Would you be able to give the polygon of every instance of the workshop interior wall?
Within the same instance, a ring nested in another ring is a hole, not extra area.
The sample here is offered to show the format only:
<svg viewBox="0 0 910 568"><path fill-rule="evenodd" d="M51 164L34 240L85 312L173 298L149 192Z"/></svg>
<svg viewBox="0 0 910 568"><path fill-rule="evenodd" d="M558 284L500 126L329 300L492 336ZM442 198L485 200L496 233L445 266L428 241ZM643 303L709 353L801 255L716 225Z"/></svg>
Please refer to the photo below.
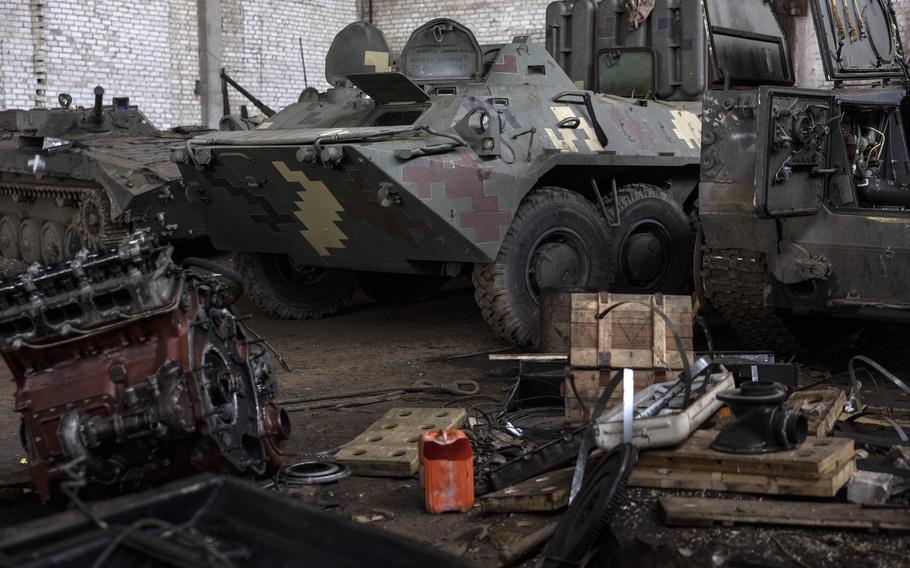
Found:
<svg viewBox="0 0 910 568"><path fill-rule="evenodd" d="M193 0L138 0L130 3L111 0L0 0L0 109L56 106L56 95L63 91L72 94L77 104L91 105L94 85L102 84L110 96L130 96L158 127L200 123L201 110L195 84L199 76L196 4ZM435 17L450 16L473 29L481 43L510 41L515 35L529 34L533 40L542 40L545 33L544 16L549 0L515 0L496 3L476 0L266 0L222 0L223 64L235 79L273 108L279 109L295 101L304 84L299 37L302 41L310 87L325 88L324 58L333 37L346 24L372 12L373 22L382 28L394 50L400 50L413 28ZM789 29L796 42L794 64L799 81L808 88L825 85L810 19L796 16ZM910 0L894 0L903 36L910 39ZM234 92L230 97L234 113L247 101Z"/></svg>
<svg viewBox="0 0 910 568"><path fill-rule="evenodd" d="M98 83L106 88L106 101L112 96L129 96L158 127L201 123L201 103L195 87L199 76L196 2L192 0L140 0L125 2L110 0L0 0L0 109L15 108L55 107L58 93L69 92L77 105L89 106L93 103L92 91ZM223 65L237 81L272 107L279 109L296 100L304 85L299 38L303 37L310 85L325 88L323 60L333 37L341 28L357 18L356 0L222 0ZM232 108L236 112L246 101L238 94L231 94Z"/></svg>

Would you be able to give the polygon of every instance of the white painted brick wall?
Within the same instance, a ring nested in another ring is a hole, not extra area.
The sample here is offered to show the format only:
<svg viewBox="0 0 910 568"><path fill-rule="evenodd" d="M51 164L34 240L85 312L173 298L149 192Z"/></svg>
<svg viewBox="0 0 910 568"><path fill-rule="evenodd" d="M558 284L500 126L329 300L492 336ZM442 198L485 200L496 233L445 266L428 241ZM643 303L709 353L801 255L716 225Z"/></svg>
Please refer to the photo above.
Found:
<svg viewBox="0 0 910 568"><path fill-rule="evenodd" d="M399 52L415 28L437 17L449 17L471 29L481 44L509 42L516 35L530 35L534 41L543 41L545 33L545 12L550 0L517 0L498 2L479 0L373 0L373 21L384 33L393 50ZM368 0L362 0L365 7Z"/></svg>
<svg viewBox="0 0 910 568"><path fill-rule="evenodd" d="M91 106L95 84L105 86L107 102L113 96L129 96L158 127L200 123L202 106L194 88L199 75L196 4L193 0L0 0L0 108L32 108L40 104L35 59L36 39L32 24L32 6L39 4L45 29L47 106L56 106L57 93L69 92L77 105ZM240 83L277 110L296 100L304 85L298 37L304 38L310 84L324 88L324 56L336 32L357 18L356 0L222 0L225 67ZM233 111L238 111L243 97L232 96Z"/></svg>
<svg viewBox="0 0 910 568"><path fill-rule="evenodd" d="M33 56L34 48L32 41L30 8L28 0L0 0L0 110L8 108L33 107L35 102L35 86Z"/></svg>
<svg viewBox="0 0 910 568"><path fill-rule="evenodd" d="M0 0L0 109L33 107L40 101L31 7L41 5L47 54L46 68L48 105L53 107L58 92L71 92L78 104L91 105L93 86L102 84L110 95L130 96L159 127L200 122L200 99L194 92L198 71L196 3L192 0ZM303 37L310 86L325 87L324 58L335 32L359 17L356 0L222 0L224 53L224 65L236 80L277 110L296 100L304 85L298 38ZM507 42L515 35L530 34L536 41L544 38L546 0L513 0L494 3L480 0L373 0L373 20L385 33L394 50L400 50L414 28L435 17L451 17L474 30L480 43ZM816 55L796 59L797 76L808 86L824 85L820 61ZM798 26L798 35L806 48L796 52L816 54L813 26L805 18ZM910 42L910 0L895 0L903 36ZM235 113L246 101L235 93L230 99ZM364 14L367 0L360 0Z"/></svg>
<svg viewBox="0 0 910 568"><path fill-rule="evenodd" d="M273 109L278 110L296 101L304 86L304 77L299 38L303 38L308 84L321 90L327 87L324 68L325 56L335 35L348 24L359 18L355 0L222 0L223 39L224 43L224 66L231 77ZM232 113L238 113L240 104L247 104L251 113L258 112L251 103L231 89Z"/></svg>

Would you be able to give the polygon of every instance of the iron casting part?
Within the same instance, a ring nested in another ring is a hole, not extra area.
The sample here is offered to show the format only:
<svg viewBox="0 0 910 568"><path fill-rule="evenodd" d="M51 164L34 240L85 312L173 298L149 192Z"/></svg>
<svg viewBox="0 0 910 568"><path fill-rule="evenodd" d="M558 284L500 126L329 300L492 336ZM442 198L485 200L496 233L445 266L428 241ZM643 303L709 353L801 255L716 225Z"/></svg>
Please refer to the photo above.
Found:
<svg viewBox="0 0 910 568"><path fill-rule="evenodd" d="M79 251L74 260L52 266L32 265L22 274L0 281L0 352L16 383L15 401L22 420L23 444L39 496L46 501L67 481L76 481L92 498L152 486L202 471L213 470L253 476L272 476L283 464L281 445L291 434L291 422L286 412L271 402L278 391L268 352L251 338L228 307L241 289L225 287L216 277L230 272L206 261L189 262L194 270L178 267L171 258L172 249L146 233L135 233L104 252Z"/></svg>
<svg viewBox="0 0 910 568"><path fill-rule="evenodd" d="M776 383L761 381L744 382L739 388L719 393L717 398L729 405L735 418L717 434L710 446L713 450L726 453L747 454L769 453L788 450L798 446L804 442L808 433L808 422L805 416L798 411L785 408L784 404L789 394Z"/></svg>

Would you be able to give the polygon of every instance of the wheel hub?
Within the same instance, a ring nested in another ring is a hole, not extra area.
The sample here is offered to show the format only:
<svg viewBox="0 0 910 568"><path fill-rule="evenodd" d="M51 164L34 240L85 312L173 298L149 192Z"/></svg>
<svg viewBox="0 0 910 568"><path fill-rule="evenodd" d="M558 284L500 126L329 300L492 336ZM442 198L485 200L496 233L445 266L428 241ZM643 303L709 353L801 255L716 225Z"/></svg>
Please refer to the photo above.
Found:
<svg viewBox="0 0 910 568"><path fill-rule="evenodd" d="M538 290L575 285L579 284L583 263L574 249L566 243L547 243L540 247L536 253L533 266L535 279Z"/></svg>
<svg viewBox="0 0 910 568"><path fill-rule="evenodd" d="M670 263L670 248L667 233L662 226L646 224L635 229L627 238L622 248L621 255L622 268L623 274L628 283L645 291L654 287L663 279Z"/></svg>

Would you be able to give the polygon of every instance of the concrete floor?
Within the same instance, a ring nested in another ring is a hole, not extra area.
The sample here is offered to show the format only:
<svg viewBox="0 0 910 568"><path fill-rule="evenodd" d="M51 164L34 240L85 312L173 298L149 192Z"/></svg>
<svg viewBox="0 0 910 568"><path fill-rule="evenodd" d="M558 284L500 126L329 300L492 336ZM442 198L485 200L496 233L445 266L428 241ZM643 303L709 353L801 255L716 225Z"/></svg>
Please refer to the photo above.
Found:
<svg viewBox="0 0 910 568"><path fill-rule="evenodd" d="M482 356L464 360L445 360L450 356L504 348L481 320L469 287L455 287L432 301L406 306L378 306L363 299L334 318L304 322L273 321L258 314L249 325L270 340L293 367L293 372L278 371L282 398L411 384L421 379L440 383L462 378L481 382L484 393L500 398L509 384L510 369L484 363ZM748 528L665 529L658 520L656 490L631 490L624 500L615 528L625 547L623 566L670 566L883 566L908 566L904 553L910 549L910 538L851 532L802 531ZM544 524L549 518L539 515L482 516L479 512L433 516L423 512L417 479L351 478L332 485L291 493L292 497L443 548L478 566L497 566L498 548ZM335 448L351 440L389 408L402 405L433 406L445 402L445 398L410 394L405 401L381 403L348 410L320 410L292 414L294 434L287 448L290 461ZM0 410L0 475L21 471L17 416L12 412L13 387L6 368L0 369L0 397L8 402ZM1 490L0 495L0 526L8 526L50 513L33 495L19 490ZM236 310L241 314L255 311L242 301Z"/></svg>

